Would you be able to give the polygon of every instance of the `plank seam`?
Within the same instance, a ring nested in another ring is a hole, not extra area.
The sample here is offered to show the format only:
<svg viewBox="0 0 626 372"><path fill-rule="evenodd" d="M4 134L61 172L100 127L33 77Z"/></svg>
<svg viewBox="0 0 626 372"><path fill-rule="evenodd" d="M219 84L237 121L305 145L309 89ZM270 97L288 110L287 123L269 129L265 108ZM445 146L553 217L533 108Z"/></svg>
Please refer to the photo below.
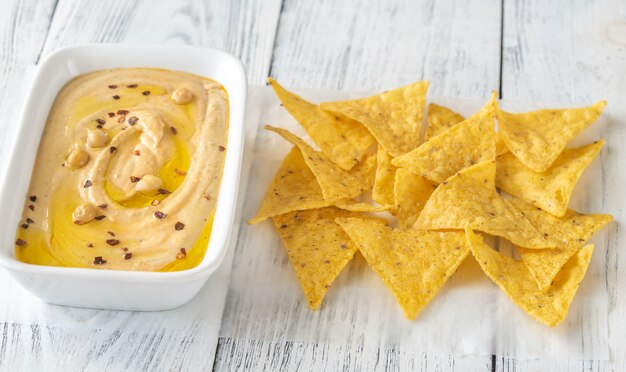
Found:
<svg viewBox="0 0 626 372"><path fill-rule="evenodd" d="M276 23L276 28L274 34L274 38L272 48L272 53L270 59L270 64L268 72L267 77L271 77L272 75L272 71L274 64L274 58L276 47L276 42L278 34L280 29L280 25L284 8L284 6L285 0L281 0L281 6L280 4L279 14Z"/></svg>
<svg viewBox="0 0 626 372"><path fill-rule="evenodd" d="M53 22L56 12L58 6L59 0L55 0L50 21L48 25L44 39L39 52L36 59L35 64L38 65L42 54L45 47L47 43L50 31L51 26Z"/></svg>

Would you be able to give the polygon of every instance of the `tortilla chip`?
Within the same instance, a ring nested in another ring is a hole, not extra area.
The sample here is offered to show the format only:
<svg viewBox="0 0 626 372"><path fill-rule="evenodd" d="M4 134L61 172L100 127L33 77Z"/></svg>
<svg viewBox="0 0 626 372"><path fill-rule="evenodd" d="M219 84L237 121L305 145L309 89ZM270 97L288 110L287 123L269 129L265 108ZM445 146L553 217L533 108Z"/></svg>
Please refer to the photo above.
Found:
<svg viewBox="0 0 626 372"><path fill-rule="evenodd" d="M538 286L539 290L543 292L547 291L550 287L554 279L558 274L562 268L577 251L585 245L582 243L574 243L551 249L535 249L517 248L521 260L526 266Z"/></svg>
<svg viewBox="0 0 626 372"><path fill-rule="evenodd" d="M376 159L373 155L368 157L350 172L344 170L337 166L322 153L315 150L304 141L285 129L265 126L266 129L275 132L299 148L303 155L305 162L315 176L321 188L324 199L328 201L335 201L341 199L353 198L367 191L371 190L374 178L375 163Z"/></svg>
<svg viewBox="0 0 626 372"><path fill-rule="evenodd" d="M349 170L363 159L372 145L375 144L375 139L363 125L346 117L340 117L323 110L319 106L309 102L298 96L286 90L273 79L269 77L267 80L287 111L295 118L325 155L329 157L333 162L345 170Z"/></svg>
<svg viewBox="0 0 626 372"><path fill-rule="evenodd" d="M495 123L493 116L495 101L495 95L480 111L468 119L441 132L414 150L402 156L395 158L392 162L394 166L405 168L415 174L420 175L437 183L442 182L462 169L478 163L495 159L495 133L494 129Z"/></svg>
<svg viewBox="0 0 626 372"><path fill-rule="evenodd" d="M563 267L548 290L544 292L538 287L526 265L520 261L503 255L487 246L478 235L474 234L471 230L466 230L467 237L472 253L487 276L504 291L513 302L536 320L552 327L556 326L566 317L572 300L586 272L594 249L593 245L588 245L576 252L573 256Z"/></svg>
<svg viewBox="0 0 626 372"><path fill-rule="evenodd" d="M256 216L249 221L250 224L255 224L271 217L287 213L292 211L326 207L333 203L323 199L322 191L316 178L306 164L300 150L294 146L284 160L269 186L262 201Z"/></svg>
<svg viewBox="0 0 626 372"><path fill-rule="evenodd" d="M326 208L292 212L284 215L273 217L274 225L282 240L308 302L309 308L313 310L318 309L331 284L355 254L356 248L340 226L335 223L335 218L351 216L351 214L335 208Z"/></svg>
<svg viewBox="0 0 626 372"><path fill-rule="evenodd" d="M395 178L396 168L391 164L392 158L390 154L381 146L378 146L377 161L377 165L375 179L372 194L372 199L382 205L393 205L394 201L394 191L393 187Z"/></svg>
<svg viewBox="0 0 626 372"><path fill-rule="evenodd" d="M509 151L500 132L496 132L496 156L500 156L501 155L509 152Z"/></svg>
<svg viewBox="0 0 626 372"><path fill-rule="evenodd" d="M413 226L417 220L424 206L437 186L423 177L417 176L402 168L397 170L393 189L394 195L395 209L394 213L398 220L400 227L405 228Z"/></svg>
<svg viewBox="0 0 626 372"><path fill-rule="evenodd" d="M497 110L496 114L500 130L507 147L524 165L536 172L544 172L549 168L563 150L568 142L583 130L597 120L606 105L606 101L600 101L591 106L582 108L549 110L539 110L530 112L515 114Z"/></svg>
<svg viewBox="0 0 626 372"><path fill-rule="evenodd" d="M375 206L367 203L361 202L355 202L350 200L348 201L339 201L334 203L333 206L343 210L355 212L373 213L378 212L383 212L389 210L389 206Z"/></svg>
<svg viewBox="0 0 626 372"><path fill-rule="evenodd" d="M445 232L421 231L410 229L392 229L379 220L364 218L341 218L336 220L356 245L370 266L390 289L401 307L406 318L415 319L421 309L425 307L468 255L469 251L469 246L462 232Z"/></svg>
<svg viewBox="0 0 626 372"><path fill-rule="evenodd" d="M424 140L427 141L432 137L446 129L447 129L465 120L463 116L446 107L432 103L428 105L427 126Z"/></svg>
<svg viewBox="0 0 626 372"><path fill-rule="evenodd" d="M564 150L552 165L542 173L535 172L520 162L511 152L498 157L496 163L497 167L496 184L499 188L512 195L517 196L556 216L561 216L565 214L574 188L583 172L596 156L604 145L604 141L600 140L592 144L578 148Z"/></svg>
<svg viewBox="0 0 626 372"><path fill-rule="evenodd" d="M517 248L520 257L532 274L541 291L547 290L562 267L584 244L587 240L601 228L613 219L611 215L601 214L594 214L584 215L568 209L563 217L556 217L520 199L515 198L507 201L517 209L545 236L559 243L554 249L533 249Z"/></svg>
<svg viewBox="0 0 626 372"><path fill-rule="evenodd" d="M426 94L429 85L428 81L419 81L409 85L377 95L355 100L322 103L320 107L325 110L343 114L365 125L378 141L392 156L396 157L411 151L419 145L419 135L426 98Z"/></svg>
<svg viewBox="0 0 626 372"><path fill-rule="evenodd" d="M416 223L416 227L423 230L442 229L462 229L469 228L505 238L519 246L530 248L546 248L555 245L540 234L523 215L498 195L495 189L495 162L484 162L464 169L439 185L433 193L423 209Z"/></svg>
<svg viewBox="0 0 626 372"><path fill-rule="evenodd" d="M562 245L569 244L573 242L583 243L587 240L605 225L613 220L612 216L608 214L582 214L570 209L561 217L556 217L520 199L513 198L506 201L524 215L528 221L542 233L552 240Z"/></svg>

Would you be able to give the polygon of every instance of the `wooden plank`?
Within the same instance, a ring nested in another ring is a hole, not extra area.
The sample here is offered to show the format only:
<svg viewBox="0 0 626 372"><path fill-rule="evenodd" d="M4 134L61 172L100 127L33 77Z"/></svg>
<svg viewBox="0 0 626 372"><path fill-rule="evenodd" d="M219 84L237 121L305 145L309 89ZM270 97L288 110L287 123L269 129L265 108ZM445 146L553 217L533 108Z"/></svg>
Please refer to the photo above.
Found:
<svg viewBox="0 0 626 372"><path fill-rule="evenodd" d="M288 87L357 90L373 90L389 88L423 78L431 79L431 93L435 95L469 98L485 97L499 86L500 49L500 2L496 0L487 2L477 1L416 2L412 1L382 2L337 1L309 2L285 0L283 4L270 74ZM371 370L383 369L396 370L489 370L491 365L491 356L477 357L451 357L417 352L413 354L391 350L371 351L343 349L329 346L294 342L272 342L220 339L215 366L217 370ZM255 324L254 313L240 312L241 323ZM235 314L238 310L227 303L226 313Z"/></svg>
<svg viewBox="0 0 626 372"><path fill-rule="evenodd" d="M586 206L591 211L610 213L617 219L608 230L608 247L596 247L596 258L606 262L606 291L609 302L609 327L610 362L519 361L498 358L496 365L498 371L529 370L558 370L585 371L624 370L626 366L626 352L623 341L626 335L626 273L618 268L626 266L626 257L621 246L626 236L621 226L624 222L624 210L626 206L626 197L623 192L623 160L626 156L625 140L626 136L626 112L624 87L626 83L624 68L626 64L626 10L622 2L614 0L562 0L547 2L539 0L525 1L505 0L504 11L503 68L502 94L506 99L547 102L587 103L604 98L608 100L607 112L613 122L601 134L607 141L606 149L601 157L603 176L605 180L604 191L595 204Z"/></svg>
<svg viewBox="0 0 626 372"><path fill-rule="evenodd" d="M437 96L468 98L482 98L499 86L500 40L500 0L442 1L378 1L364 2L352 0L323 2L313 1L285 1L280 20L271 72L284 85L292 87L340 89L358 91L386 89L424 78L431 80L430 94Z"/></svg>
<svg viewBox="0 0 626 372"><path fill-rule="evenodd" d="M19 18L14 16L18 10L0 15L9 22L16 19L22 23L17 25L2 24L3 33L10 42L2 45L12 51L26 46L27 42L11 40L11 34L27 31L41 36L40 43L13 64L20 66L35 62L39 52L43 56L60 47L85 43L118 43L187 44L214 47L227 50L241 58L246 65L250 83L262 82L268 73L281 0L240 0L226 3L219 0L205 1L188 0L182 1L114 0L103 2L84 0L60 0L43 49L43 43L48 25L37 28L20 20L32 18L32 14L45 13L44 2L31 1L14 5L23 11ZM69 328L12 323L0 324L0 370L210 370L214 360L219 324L207 325L204 317L192 328L177 329L176 324L167 324L171 314L184 314L184 307L168 313L139 313L96 311L81 311L81 317L86 317ZM226 294L227 274L219 277L215 274L199 296L206 302L201 308L222 313L221 304ZM51 324L50 313L58 313L47 307L44 323ZM2 53L2 57L18 59L18 55ZM86 329L78 324L100 324ZM10 91L3 89L2 95L11 95ZM64 322L72 316L69 309ZM213 286L216 281L221 281L220 285ZM184 325L194 321L186 319Z"/></svg>

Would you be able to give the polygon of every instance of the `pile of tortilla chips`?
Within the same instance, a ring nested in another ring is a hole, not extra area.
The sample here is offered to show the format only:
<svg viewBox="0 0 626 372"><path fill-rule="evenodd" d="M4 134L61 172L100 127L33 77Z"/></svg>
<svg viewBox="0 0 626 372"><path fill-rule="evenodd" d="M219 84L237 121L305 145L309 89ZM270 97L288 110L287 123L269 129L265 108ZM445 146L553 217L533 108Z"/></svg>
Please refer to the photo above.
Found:
<svg viewBox="0 0 626 372"><path fill-rule="evenodd" d="M353 100L315 104L286 90L275 81L268 80L285 108L307 132L310 141L300 138L284 129L265 126L293 145L269 186L257 214L249 223L256 223L270 218L282 240L311 309L319 308L332 283L358 251L392 292L407 318L414 319L444 285L468 256L473 256L485 273L517 305L535 319L553 327L566 317L571 302L588 267L594 247L585 242L613 217L603 214L580 214L568 208L570 197L579 178L604 145L603 139L579 148L565 148L574 137L597 120L606 105L604 101L582 108L510 113L500 110L495 93L482 109L466 119L449 108L431 103L425 111L428 81L421 81L374 96ZM508 240L516 246L516 258L504 255L486 244L481 235L490 235ZM420 134L423 120L427 123L423 143Z"/></svg>

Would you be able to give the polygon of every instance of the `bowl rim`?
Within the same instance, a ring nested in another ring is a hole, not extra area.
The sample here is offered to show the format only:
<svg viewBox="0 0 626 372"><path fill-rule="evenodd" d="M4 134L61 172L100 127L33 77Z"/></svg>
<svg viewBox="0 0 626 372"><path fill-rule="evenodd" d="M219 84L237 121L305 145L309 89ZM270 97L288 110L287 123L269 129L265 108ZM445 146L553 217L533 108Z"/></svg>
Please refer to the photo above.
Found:
<svg viewBox="0 0 626 372"><path fill-rule="evenodd" d="M7 271L40 276L50 276L87 279L98 281L158 283L175 280L184 282L196 280L201 277L208 277L222 262L229 247L236 213L245 137L245 115L247 92L247 79L243 63L235 56L219 49L195 46L135 44L81 44L60 48L50 53L38 64L34 75L31 80L19 112L18 127L12 143L8 146L9 160L4 179L0 186L0 191L4 194L5 184L8 180L7 176L11 164L16 162L18 149L14 145L17 139L25 135L26 129L26 115L29 108L36 104L37 93L35 89L46 77L46 66L60 59L66 59L75 53L101 52L105 51L124 56L124 52L160 54L164 53L180 55L203 55L221 59L235 70L238 88L228 87L221 81L219 76L207 76L221 84L226 88L229 100L229 126L227 147L223 173L214 218L211 237L208 243L207 252L200 263L191 269L172 272L129 271L123 270L106 270L90 268L60 267L30 264L20 261L10 253L10 249L0 249L0 267L4 267ZM183 68L175 69L160 66L157 61L153 66L136 66L151 68L162 68L198 74ZM217 224L225 230L216 237L213 233ZM229 192L224 192L226 183L236 186ZM97 71L105 68L95 68L89 71ZM56 97L61 88L54 93ZM11 227L7 226L7 231L11 231ZM232 129L239 126L239 130ZM0 194L0 198L7 196ZM42 133L45 127L43 123Z"/></svg>

